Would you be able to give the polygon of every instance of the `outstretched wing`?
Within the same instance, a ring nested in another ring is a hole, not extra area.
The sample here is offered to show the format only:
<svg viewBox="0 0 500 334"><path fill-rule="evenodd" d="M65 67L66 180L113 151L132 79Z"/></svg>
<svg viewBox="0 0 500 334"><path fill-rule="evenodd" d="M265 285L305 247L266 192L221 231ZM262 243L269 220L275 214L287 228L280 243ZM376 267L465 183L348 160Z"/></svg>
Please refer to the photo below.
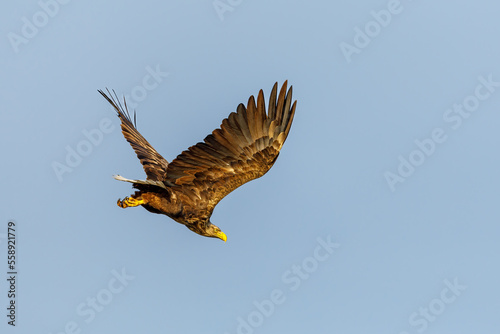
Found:
<svg viewBox="0 0 500 334"><path fill-rule="evenodd" d="M168 163L149 143L137 130L135 124L135 113L134 116L134 123L132 123L125 100L124 98L124 109L122 106L115 92L113 90L114 96L106 89L109 95L106 95L102 90L98 90L101 95L112 105L121 121L121 126L122 132L125 138L131 145L143 166L144 170L147 175L147 180L160 181L164 181L168 164Z"/></svg>
<svg viewBox="0 0 500 334"><path fill-rule="evenodd" d="M273 87L269 101L268 112L266 113L264 97L261 89L256 102L253 96L249 97L247 108L241 103L237 108L237 112L232 112L229 117L223 120L220 128L215 130L202 141L182 153L168 165L165 183L178 193L188 197L200 208L211 212L218 202L232 191L247 182L262 176L272 167L288 135L294 115L296 104L296 100L291 106L292 98L292 87L287 91L287 81L285 81L277 98L277 82Z"/></svg>

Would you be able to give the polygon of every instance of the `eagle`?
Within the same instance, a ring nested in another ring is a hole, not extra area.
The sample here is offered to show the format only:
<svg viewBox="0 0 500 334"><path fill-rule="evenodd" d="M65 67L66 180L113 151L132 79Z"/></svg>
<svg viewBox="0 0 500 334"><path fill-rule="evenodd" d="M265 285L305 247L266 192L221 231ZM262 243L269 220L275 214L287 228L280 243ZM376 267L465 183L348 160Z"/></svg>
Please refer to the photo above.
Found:
<svg viewBox="0 0 500 334"><path fill-rule="evenodd" d="M137 130L135 112L133 123L124 99L122 104L114 91L114 95L106 88L107 94L101 90L97 90L112 106L120 119L122 133L134 150L146 174L146 180L131 180L115 174L114 179L132 183L135 190L134 194L117 201L118 206L122 208L141 206L153 213L163 214L184 225L192 231L202 236L218 238L225 242L227 238L224 232L210 221L215 206L228 194L245 183L263 176L273 166L288 135L293 121L297 101L292 102L292 86L287 90L287 80L277 94L278 83L275 83L271 91L267 111L263 91L260 89L256 102L253 94L249 99L247 105L239 104L235 112L231 112L221 125L204 139L181 153L169 164Z"/></svg>

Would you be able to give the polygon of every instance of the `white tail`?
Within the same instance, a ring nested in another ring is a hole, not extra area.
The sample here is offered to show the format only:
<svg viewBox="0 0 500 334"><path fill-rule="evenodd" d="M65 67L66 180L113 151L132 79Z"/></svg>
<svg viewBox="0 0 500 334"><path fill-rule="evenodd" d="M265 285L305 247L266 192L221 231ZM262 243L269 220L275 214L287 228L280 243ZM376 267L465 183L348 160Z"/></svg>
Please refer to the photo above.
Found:
<svg viewBox="0 0 500 334"><path fill-rule="evenodd" d="M166 189L166 188L165 184L161 181L145 180L133 180L125 178L119 175L113 175L113 176L116 180L133 183L141 184L158 186L163 188Z"/></svg>

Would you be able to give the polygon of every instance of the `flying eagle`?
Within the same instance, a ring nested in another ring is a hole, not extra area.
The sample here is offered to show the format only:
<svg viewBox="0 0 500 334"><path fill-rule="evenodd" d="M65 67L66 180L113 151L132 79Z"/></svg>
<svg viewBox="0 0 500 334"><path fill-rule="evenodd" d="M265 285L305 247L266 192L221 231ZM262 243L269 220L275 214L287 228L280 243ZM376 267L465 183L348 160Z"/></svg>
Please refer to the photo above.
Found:
<svg viewBox="0 0 500 334"><path fill-rule="evenodd" d="M113 107L121 121L121 129L126 140L130 143L141 163L147 176L146 180L131 180L118 175L113 176L117 180L131 182L137 191L132 195L116 202L122 208L133 207L141 205L150 212L167 215L177 222L183 224L192 231L203 236L219 238L226 242L227 237L217 226L211 223L210 218L217 203L238 187L265 174L274 164L291 128L297 101L292 102L292 86L287 92L287 80L277 95L277 82L272 88L267 113L263 92L259 92L256 104L254 96L250 97L246 106L239 104L236 111L223 120L221 126L206 137L204 142L200 142L184 151L169 164L136 129L135 114L132 122L125 100L121 104L116 94L112 95L107 89L108 95L101 90L98 91Z"/></svg>

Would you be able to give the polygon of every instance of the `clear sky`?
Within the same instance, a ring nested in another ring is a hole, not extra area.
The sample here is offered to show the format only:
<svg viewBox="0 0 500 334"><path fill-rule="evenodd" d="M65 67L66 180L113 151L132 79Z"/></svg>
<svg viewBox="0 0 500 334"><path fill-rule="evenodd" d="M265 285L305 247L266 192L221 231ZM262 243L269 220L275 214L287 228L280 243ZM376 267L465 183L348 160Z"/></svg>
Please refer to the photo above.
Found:
<svg viewBox="0 0 500 334"><path fill-rule="evenodd" d="M370 333L405 334L428 333L496 333L500 327L499 218L500 30L498 1L363 0L359 1L222 0L188 1L108 1L31 0L4 3L0 12L0 146L2 155L0 205L0 333L274 333ZM168 161L209 134L237 105L263 89L267 99L273 84L288 79L298 103L294 123L276 165L265 176L238 189L217 205L211 220L227 234L228 242L198 236L166 216L152 214L141 208L120 209L115 201L133 193L131 185L112 179L114 173L133 179L145 177L142 167L119 131L119 120L97 90L107 87L127 97L129 106L136 109L138 129ZM9 221L16 223L15 299L8 297L7 230ZM7 323L10 301L15 301L16 329Z"/></svg>

